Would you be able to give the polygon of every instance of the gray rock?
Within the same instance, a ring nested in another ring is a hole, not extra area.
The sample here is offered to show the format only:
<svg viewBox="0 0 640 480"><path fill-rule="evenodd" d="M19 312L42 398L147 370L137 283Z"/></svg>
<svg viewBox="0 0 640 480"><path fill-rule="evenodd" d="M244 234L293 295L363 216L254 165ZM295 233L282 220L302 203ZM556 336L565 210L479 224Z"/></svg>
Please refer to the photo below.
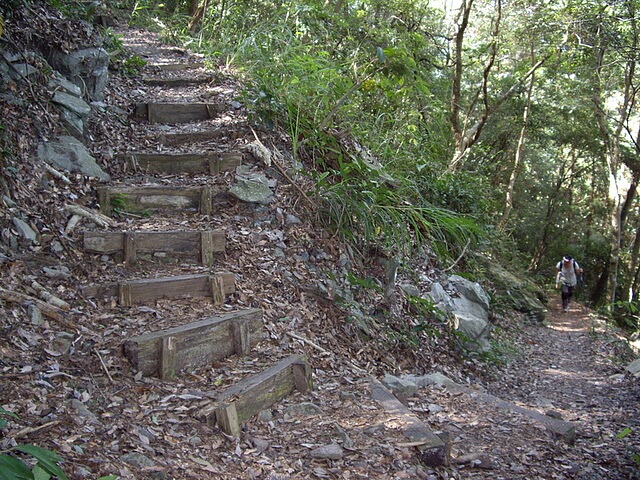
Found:
<svg viewBox="0 0 640 480"><path fill-rule="evenodd" d="M433 385L442 387L443 386L456 386L455 382L443 374L438 372L432 374L419 376L415 375L408 375L403 378L414 383L420 387L423 387Z"/></svg>
<svg viewBox="0 0 640 480"><path fill-rule="evenodd" d="M326 459L337 460L341 459L344 455L343 449L337 444L333 443L334 444L324 445L319 447L311 451L310 454L312 458Z"/></svg>
<svg viewBox="0 0 640 480"><path fill-rule="evenodd" d="M58 73L56 72L53 77L49 84L49 88L55 91L59 91L61 90L67 93L76 97L82 97L82 90L76 85L68 80Z"/></svg>
<svg viewBox="0 0 640 480"><path fill-rule="evenodd" d="M88 409L84 403L77 399L71 399L69 403L71 408L78 417L80 421L79 423L99 424L100 423L96 415Z"/></svg>
<svg viewBox="0 0 640 480"><path fill-rule="evenodd" d="M472 282L462 277L455 275L453 275L448 279L451 284L453 284L458 292L464 297L475 303L482 305L488 311L490 307L490 299L482 287L476 282Z"/></svg>
<svg viewBox="0 0 640 480"><path fill-rule="evenodd" d="M392 375L387 374L382 380L383 385L389 389L393 393L397 396L399 395L407 398L413 396L418 390L418 386L414 383L409 380L396 377Z"/></svg>
<svg viewBox="0 0 640 480"><path fill-rule="evenodd" d="M413 297L420 297L421 293L419 289L413 285L404 283L406 284L401 284L400 287L405 293L406 294Z"/></svg>
<svg viewBox="0 0 640 480"><path fill-rule="evenodd" d="M229 192L240 200L253 203L264 204L268 204L274 201L274 195L269 185L269 181L263 174L255 173L241 174L236 175L236 183L230 187Z"/></svg>
<svg viewBox="0 0 640 480"><path fill-rule="evenodd" d="M41 143L38 147L38 156L40 160L57 167L61 168L70 172L77 172L103 180L109 180L110 176L105 172L99 166L83 144L75 138L70 136L61 136L58 140Z"/></svg>
<svg viewBox="0 0 640 480"><path fill-rule="evenodd" d="M83 120L79 116L74 113L70 111L65 109L61 109L60 113L62 122L64 124L65 128L69 134L80 141L82 141L84 137L84 131L85 125Z"/></svg>
<svg viewBox="0 0 640 480"><path fill-rule="evenodd" d="M132 452L123 455L120 460L128 464L138 468L151 468L156 467L157 463L148 457L140 453Z"/></svg>
<svg viewBox="0 0 640 480"><path fill-rule="evenodd" d="M69 268L63 265L52 267L41 267L46 276L53 278L66 278L70 276L70 272Z"/></svg>
<svg viewBox="0 0 640 480"><path fill-rule="evenodd" d="M52 101L58 105L82 118L86 118L91 112L91 106L82 99L77 96L74 96L64 92L59 91L54 93Z"/></svg>
<svg viewBox="0 0 640 480"><path fill-rule="evenodd" d="M305 416L322 415L323 413L322 409L316 405L310 402L303 402L303 403L292 405L288 407L285 411L285 416Z"/></svg>
<svg viewBox="0 0 640 480"><path fill-rule="evenodd" d="M33 305L29 305L28 308L28 313L32 324L37 325L42 325L44 324L44 320L43 315L40 309L37 307Z"/></svg>
<svg viewBox="0 0 640 480"><path fill-rule="evenodd" d="M640 377L640 358L639 358L627 365L626 370L630 373L636 377Z"/></svg>
<svg viewBox="0 0 640 480"><path fill-rule="evenodd" d="M19 236L27 239L33 243L38 243L38 234L24 221L16 217L12 218L12 222L15 227L17 231Z"/></svg>
<svg viewBox="0 0 640 480"><path fill-rule="evenodd" d="M60 51L53 51L50 56L49 63L69 80L82 89L84 95L88 97L91 101L102 101L104 98L104 90L108 82L108 68L109 54L102 48L83 48L67 54Z"/></svg>

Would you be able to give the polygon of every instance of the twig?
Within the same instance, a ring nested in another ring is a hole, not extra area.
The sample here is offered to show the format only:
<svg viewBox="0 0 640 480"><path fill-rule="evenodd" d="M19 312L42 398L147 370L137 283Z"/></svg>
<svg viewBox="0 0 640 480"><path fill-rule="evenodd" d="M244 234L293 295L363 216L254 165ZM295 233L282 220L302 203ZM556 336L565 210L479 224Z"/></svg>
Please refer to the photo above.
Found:
<svg viewBox="0 0 640 480"><path fill-rule="evenodd" d="M331 352L330 352L313 342L309 340L291 332L287 332L287 335L291 336L291 337L311 346L326 355L331 355Z"/></svg>
<svg viewBox="0 0 640 480"><path fill-rule="evenodd" d="M54 420L41 425L37 427L27 427L17 432L13 437L15 439L41 430L61 423L61 420Z"/></svg>
<svg viewBox="0 0 640 480"><path fill-rule="evenodd" d="M55 169L51 166L43 162L43 166L45 170L51 174L51 175L60 180L65 184L69 185L71 182L64 174Z"/></svg>
<svg viewBox="0 0 640 480"><path fill-rule="evenodd" d="M32 288L37 291L41 299L54 306L66 311L70 310L70 305L63 300L55 296L49 292L41 285L38 282L34 281L30 284Z"/></svg>
<svg viewBox="0 0 640 480"><path fill-rule="evenodd" d="M115 221L107 216L76 204L68 204L64 206L66 210L76 215L79 215L83 217L88 218L103 227L113 226L117 225Z"/></svg>
<svg viewBox="0 0 640 480"><path fill-rule="evenodd" d="M461 254L460 255L451 266L441 271L446 272L452 269L458 264L465 254L468 247L469 247L471 239L468 239L466 244Z"/></svg>
<svg viewBox="0 0 640 480"><path fill-rule="evenodd" d="M66 327L75 330L77 327L66 319L69 314L61 309L34 297L14 291L10 291L0 288L0 299L3 300L15 303L26 304L33 304L46 316L60 323Z"/></svg>
<svg viewBox="0 0 640 480"><path fill-rule="evenodd" d="M97 355L106 374L112 384L114 383L114 381L102 357L98 350L99 349L94 349L94 350Z"/></svg>

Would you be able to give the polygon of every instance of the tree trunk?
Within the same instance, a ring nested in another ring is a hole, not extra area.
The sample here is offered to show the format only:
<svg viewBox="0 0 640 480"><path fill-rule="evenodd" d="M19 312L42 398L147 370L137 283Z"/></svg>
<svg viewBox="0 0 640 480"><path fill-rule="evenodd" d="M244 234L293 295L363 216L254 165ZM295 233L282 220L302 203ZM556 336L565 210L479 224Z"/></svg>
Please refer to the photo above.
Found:
<svg viewBox="0 0 640 480"><path fill-rule="evenodd" d="M531 75L527 92L526 104L523 113L523 122L514 159L514 162L506 192L505 204L505 208L498 230L504 232L508 222L513 206L513 196L515 185L523 155L527 129L529 120L529 116L531 104L531 99L535 81L535 73ZM531 53L533 61L535 59L535 55L533 51Z"/></svg>

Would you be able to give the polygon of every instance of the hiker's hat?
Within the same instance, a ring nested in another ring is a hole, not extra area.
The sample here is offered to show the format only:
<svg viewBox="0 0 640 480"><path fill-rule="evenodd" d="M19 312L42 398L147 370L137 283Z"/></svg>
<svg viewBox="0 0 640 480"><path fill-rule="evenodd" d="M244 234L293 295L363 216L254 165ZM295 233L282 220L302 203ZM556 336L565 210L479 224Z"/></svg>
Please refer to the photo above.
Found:
<svg viewBox="0 0 640 480"><path fill-rule="evenodd" d="M565 255L563 259L564 262L570 262L572 259L573 258L569 255Z"/></svg>

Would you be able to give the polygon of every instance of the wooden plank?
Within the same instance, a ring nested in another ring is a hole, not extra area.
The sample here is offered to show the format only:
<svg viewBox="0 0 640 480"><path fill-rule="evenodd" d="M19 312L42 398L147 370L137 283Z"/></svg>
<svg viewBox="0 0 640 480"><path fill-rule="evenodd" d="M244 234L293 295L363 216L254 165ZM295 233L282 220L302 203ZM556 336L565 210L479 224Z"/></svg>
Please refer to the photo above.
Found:
<svg viewBox="0 0 640 480"><path fill-rule="evenodd" d="M159 70L164 71L179 71L191 69L203 68L205 65L201 62L190 62L188 63L162 63L148 64L148 67Z"/></svg>
<svg viewBox="0 0 640 480"><path fill-rule="evenodd" d="M217 140L226 135L227 129L216 128L218 129L202 130L203 131L189 132L165 133L160 134L158 140L160 144L167 146L176 146L185 143L192 143L213 141Z"/></svg>
<svg viewBox="0 0 640 480"><path fill-rule="evenodd" d="M216 254L224 253L226 242L225 233L220 230L208 230L204 231L175 231L147 232L143 231L127 232L87 231L83 232L83 247L86 252L107 255L124 254L125 236L129 234L135 234L137 254L153 254L158 252L194 258L198 259L203 265L213 265Z"/></svg>
<svg viewBox="0 0 640 480"><path fill-rule="evenodd" d="M85 297L118 297L120 305L128 306L153 302L162 298L207 297L211 297L211 284L210 275L189 275L150 279L142 279L116 283L110 283L98 285L90 285L82 288L82 292ZM235 276L231 273L221 273L216 275L221 277L224 294L227 295L235 292Z"/></svg>
<svg viewBox="0 0 640 480"><path fill-rule="evenodd" d="M136 232L125 232L124 235L123 241L124 263L127 265L131 265L136 262L137 254L137 236Z"/></svg>
<svg viewBox="0 0 640 480"><path fill-rule="evenodd" d="M187 153L173 153L169 154L157 153L130 153L118 155L118 158L124 161L133 168L152 173L179 174L186 173L207 173L216 174L225 171L233 170L242 164L243 154L239 152L210 152L201 154Z"/></svg>
<svg viewBox="0 0 640 480"><path fill-rule="evenodd" d="M212 83L215 79L213 75L205 75L207 76L191 77L177 77L173 78L159 77L147 77L142 80L147 86L153 86L170 87L168 88L187 86L207 84Z"/></svg>
<svg viewBox="0 0 640 480"><path fill-rule="evenodd" d="M433 432L412 412L405 406L375 378L371 378L370 382L371 390L371 396L375 400L392 416L394 428L401 428L403 435L413 442L419 443L418 449L420 460L427 465L432 467L443 466L448 466L450 462L450 446Z"/></svg>
<svg viewBox="0 0 640 480"><path fill-rule="evenodd" d="M135 105L134 118L140 120L145 120L151 123L175 124L201 121L215 118L217 114L225 110L226 106L221 103L140 103Z"/></svg>
<svg viewBox="0 0 640 480"><path fill-rule="evenodd" d="M165 186L144 186L140 187L98 187L99 198L106 200L100 202L101 211L106 215L111 215L119 210L130 213L140 213L145 214L157 211L178 211L183 212L188 210L197 211L212 211L211 199L213 195L211 187L203 186L177 187ZM203 199L209 201L208 205L201 205Z"/></svg>
<svg viewBox="0 0 640 480"><path fill-rule="evenodd" d="M223 279L218 276L209 276L209 285L211 296L213 300L214 305L221 305L224 301L224 288Z"/></svg>
<svg viewBox="0 0 640 480"><path fill-rule="evenodd" d="M268 408L288 395L298 387L298 383L294 379L294 368L307 372L308 376L303 383L305 387L312 388L311 368L304 357L297 355L293 355L282 360L268 369L260 373L235 384L217 396L217 402L202 409L202 415L208 424L216 424L228 434L237 436L240 432L241 425L260 411Z"/></svg>
<svg viewBox="0 0 640 480"><path fill-rule="evenodd" d="M161 339L160 350L160 366L159 371L161 380L170 380L175 378L176 374L176 354L177 356L175 337L171 336L166 336Z"/></svg>
<svg viewBox="0 0 640 480"><path fill-rule="evenodd" d="M163 343L166 338L172 337L175 352L172 367L175 372L188 368L206 365L238 353L234 345L234 324L241 323L246 325L249 350L257 345L264 338L262 311L258 309L248 309L241 311L204 319L190 324L161 331L146 334L131 338L125 342L123 347L124 353L135 369L148 376L157 375L162 375L163 363Z"/></svg>

